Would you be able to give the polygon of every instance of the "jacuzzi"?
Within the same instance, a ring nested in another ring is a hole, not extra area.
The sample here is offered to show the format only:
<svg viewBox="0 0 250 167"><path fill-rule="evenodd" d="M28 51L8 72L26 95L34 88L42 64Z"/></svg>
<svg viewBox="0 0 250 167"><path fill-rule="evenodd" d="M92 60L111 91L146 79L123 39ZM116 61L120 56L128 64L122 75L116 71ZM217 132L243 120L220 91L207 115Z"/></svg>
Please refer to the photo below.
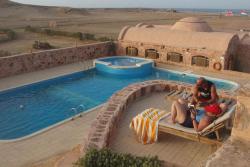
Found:
<svg viewBox="0 0 250 167"><path fill-rule="evenodd" d="M154 61L147 59L135 57L125 56L115 56L111 57L108 57L96 59L94 62L94 64L96 68L99 72L112 74L124 76L131 77L145 76L150 74L151 73L154 66Z"/></svg>

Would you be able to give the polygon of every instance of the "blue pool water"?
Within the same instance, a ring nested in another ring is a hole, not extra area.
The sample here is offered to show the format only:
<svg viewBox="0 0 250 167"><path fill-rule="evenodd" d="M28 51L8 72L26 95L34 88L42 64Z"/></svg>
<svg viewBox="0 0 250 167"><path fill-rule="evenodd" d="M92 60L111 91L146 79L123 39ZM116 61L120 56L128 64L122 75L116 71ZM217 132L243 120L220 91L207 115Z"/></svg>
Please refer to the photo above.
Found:
<svg viewBox="0 0 250 167"><path fill-rule="evenodd" d="M90 109L103 103L115 92L132 83L148 80L160 79L180 81L190 83L194 83L196 79L194 76L185 76L172 72L153 68L152 72L147 76L135 78L126 78L128 77L99 73L95 68L90 70L82 72L79 72L61 77L56 78L13 89L0 92L0 140L14 139L26 136L59 122L71 117L83 111ZM229 90L235 88L235 85L228 83L218 81L214 81L218 88Z"/></svg>
<svg viewBox="0 0 250 167"><path fill-rule="evenodd" d="M103 58L99 59L103 61L103 62L110 63L113 65L120 66L133 66L139 63L141 63L146 61L148 60L136 58L130 58L123 56L117 56L115 57Z"/></svg>

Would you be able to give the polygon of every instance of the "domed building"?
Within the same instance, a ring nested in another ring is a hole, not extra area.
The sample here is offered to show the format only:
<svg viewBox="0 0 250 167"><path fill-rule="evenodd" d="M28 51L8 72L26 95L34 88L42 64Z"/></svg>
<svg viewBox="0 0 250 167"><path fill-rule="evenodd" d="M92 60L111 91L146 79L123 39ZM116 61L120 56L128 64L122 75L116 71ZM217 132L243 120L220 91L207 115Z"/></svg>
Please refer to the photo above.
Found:
<svg viewBox="0 0 250 167"><path fill-rule="evenodd" d="M175 64L184 66L188 66L196 68L205 68L219 71L222 70L230 70L234 69L234 61L237 54L237 49L240 42L238 35L233 33L219 32L213 31L206 21L199 18L189 17L177 21L173 26L157 25L148 25L144 23L140 23L134 27L128 26L124 27L121 31L118 38L118 54L144 57L153 59L157 62L169 64Z"/></svg>
<svg viewBox="0 0 250 167"><path fill-rule="evenodd" d="M212 28L203 20L199 18L193 17L187 17L189 18L185 18L180 20L173 25L171 29L173 30L177 30L193 32L212 32Z"/></svg>

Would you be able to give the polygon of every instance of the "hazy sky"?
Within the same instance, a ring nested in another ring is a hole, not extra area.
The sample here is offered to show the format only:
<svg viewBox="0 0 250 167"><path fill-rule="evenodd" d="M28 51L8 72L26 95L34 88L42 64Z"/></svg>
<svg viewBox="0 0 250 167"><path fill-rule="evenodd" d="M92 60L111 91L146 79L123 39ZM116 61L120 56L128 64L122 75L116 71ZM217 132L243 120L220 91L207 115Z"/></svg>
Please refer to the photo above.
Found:
<svg viewBox="0 0 250 167"><path fill-rule="evenodd" d="M136 7L169 8L213 8L217 9L221 8L226 9L250 9L250 0L13 0L13 1L30 4L45 5L61 6L78 7L88 7L92 8L99 7L119 7L123 8L128 7Z"/></svg>

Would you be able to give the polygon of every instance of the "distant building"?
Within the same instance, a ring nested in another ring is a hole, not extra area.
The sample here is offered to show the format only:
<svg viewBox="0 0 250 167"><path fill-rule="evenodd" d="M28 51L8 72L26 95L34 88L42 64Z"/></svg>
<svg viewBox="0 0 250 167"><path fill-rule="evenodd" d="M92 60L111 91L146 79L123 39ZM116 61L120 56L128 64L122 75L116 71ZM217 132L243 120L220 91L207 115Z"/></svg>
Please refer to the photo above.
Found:
<svg viewBox="0 0 250 167"><path fill-rule="evenodd" d="M206 22L198 18L190 17L179 20L173 26L163 25L150 25L143 23L138 23L135 27L127 26L122 29L118 38L118 54L144 57L154 59L158 62L183 66L188 66L196 68L206 68L219 71L222 70L233 70L237 68L242 68L245 66L250 66L250 44L249 35L242 33L241 35L232 33L220 32L214 32L210 26ZM238 67L237 63L243 65L242 67Z"/></svg>
<svg viewBox="0 0 250 167"><path fill-rule="evenodd" d="M55 21L49 21L48 27L49 26L51 28L56 28L57 26L57 22Z"/></svg>
<svg viewBox="0 0 250 167"><path fill-rule="evenodd" d="M5 32L1 32L0 30L0 42L3 41L4 41L8 40L8 36Z"/></svg>
<svg viewBox="0 0 250 167"><path fill-rule="evenodd" d="M230 10L228 10L225 15L226 16L234 16L233 12Z"/></svg>
<svg viewBox="0 0 250 167"><path fill-rule="evenodd" d="M240 15L247 16L248 16L247 11L245 10L241 10L240 13Z"/></svg>

